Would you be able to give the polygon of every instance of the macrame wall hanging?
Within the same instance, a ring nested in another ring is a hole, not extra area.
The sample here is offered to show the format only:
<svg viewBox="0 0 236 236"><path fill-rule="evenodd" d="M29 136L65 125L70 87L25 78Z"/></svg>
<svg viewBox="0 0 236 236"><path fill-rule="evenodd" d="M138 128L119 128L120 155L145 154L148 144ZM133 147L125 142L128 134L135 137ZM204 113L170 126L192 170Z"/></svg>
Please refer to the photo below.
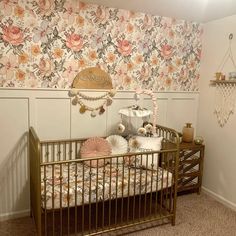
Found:
<svg viewBox="0 0 236 236"><path fill-rule="evenodd" d="M113 97L115 96L116 92L112 87L112 82L110 76L104 71L97 67L90 67L92 68L87 68L81 71L75 78L72 84L72 90L69 91L69 95L72 99L72 105L81 105L79 110L82 115L87 111L90 112L91 117L95 117L98 115L102 115L105 111L106 107L111 105L113 101ZM102 89L109 90L101 95L97 96L91 96L87 95L83 92L79 91L79 89ZM87 105L92 103L99 102L99 105Z"/></svg>
<svg viewBox="0 0 236 236"><path fill-rule="evenodd" d="M216 83L215 103L215 114L216 114L219 125L222 127L226 124L230 116L230 115L234 113L235 102L236 96L236 80L235 83Z"/></svg>
<svg viewBox="0 0 236 236"><path fill-rule="evenodd" d="M220 64L216 73L215 72L215 77L216 79L211 81L212 84L216 86L215 101L215 114L216 114L219 125L222 127L226 124L230 116L230 115L234 113L235 102L236 98L236 65L233 57L231 45L233 37L233 34L229 34L229 46ZM225 65L229 60L232 62L234 70L233 72L230 72L227 78L223 71Z"/></svg>

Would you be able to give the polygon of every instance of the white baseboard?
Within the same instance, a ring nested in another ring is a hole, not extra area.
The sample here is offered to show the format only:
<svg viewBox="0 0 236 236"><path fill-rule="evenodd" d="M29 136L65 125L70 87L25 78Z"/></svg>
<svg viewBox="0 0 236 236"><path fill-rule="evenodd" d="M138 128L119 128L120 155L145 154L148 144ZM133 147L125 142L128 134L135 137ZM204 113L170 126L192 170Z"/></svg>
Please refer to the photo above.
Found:
<svg viewBox="0 0 236 236"><path fill-rule="evenodd" d="M13 219L24 217L28 216L30 215L30 211L29 209L27 210L14 212L2 214L0 214L0 221L3 221Z"/></svg>
<svg viewBox="0 0 236 236"><path fill-rule="evenodd" d="M214 192L204 187L202 187L202 191L216 200L220 202L224 205L232 209L232 210L236 211L236 204L228 200Z"/></svg>

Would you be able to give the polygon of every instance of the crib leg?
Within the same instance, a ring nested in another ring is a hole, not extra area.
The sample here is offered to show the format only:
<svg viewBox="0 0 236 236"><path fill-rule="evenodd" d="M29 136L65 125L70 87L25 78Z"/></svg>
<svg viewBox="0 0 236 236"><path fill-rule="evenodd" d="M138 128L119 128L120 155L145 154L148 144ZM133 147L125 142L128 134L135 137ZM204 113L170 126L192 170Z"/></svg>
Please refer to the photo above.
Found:
<svg viewBox="0 0 236 236"><path fill-rule="evenodd" d="M31 206L30 208L30 217L32 218L33 217L32 208Z"/></svg>
<svg viewBox="0 0 236 236"><path fill-rule="evenodd" d="M172 227L173 226L175 226L175 216L173 216L171 220Z"/></svg>

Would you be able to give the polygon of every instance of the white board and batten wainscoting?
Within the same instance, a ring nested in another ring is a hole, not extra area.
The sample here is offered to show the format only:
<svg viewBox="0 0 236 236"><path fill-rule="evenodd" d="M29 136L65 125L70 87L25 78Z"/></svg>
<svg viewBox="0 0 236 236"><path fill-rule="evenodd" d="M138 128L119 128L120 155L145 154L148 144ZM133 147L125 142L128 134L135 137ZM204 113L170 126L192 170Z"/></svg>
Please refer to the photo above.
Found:
<svg viewBox="0 0 236 236"><path fill-rule="evenodd" d="M42 89L13 89L0 88L0 95L0 177L1 178L0 185L0 220L28 215L30 206L29 187L28 158L28 138L27 133L30 126L33 126L38 134L40 139L56 139L73 138L109 135L115 133L117 125L120 121L120 117L117 112L120 108L135 104L134 95L134 91L118 91L114 98L112 105L107 108L105 113L94 118L90 117L90 111L83 114L79 113L79 105L75 106L71 105L71 99L68 95L68 90ZM156 92L158 111L157 123L181 131L183 126L187 122L191 122L195 128L197 123L198 101L199 94L196 92ZM152 103L150 97L144 96L142 100L142 105L148 108L152 108ZM84 93L91 96L96 96L105 92L92 91L94 92L83 90Z"/></svg>

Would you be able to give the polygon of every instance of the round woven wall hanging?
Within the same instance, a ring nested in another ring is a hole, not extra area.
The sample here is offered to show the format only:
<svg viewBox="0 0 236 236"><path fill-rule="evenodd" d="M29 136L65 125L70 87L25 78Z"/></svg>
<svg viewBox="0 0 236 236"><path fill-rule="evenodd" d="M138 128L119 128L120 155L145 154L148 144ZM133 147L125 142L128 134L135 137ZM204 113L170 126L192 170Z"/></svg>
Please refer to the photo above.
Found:
<svg viewBox="0 0 236 236"><path fill-rule="evenodd" d="M109 75L104 71L98 67L89 67L91 68L87 68L78 73L74 80L72 84L72 88L83 89L107 89L112 89L112 81Z"/></svg>

